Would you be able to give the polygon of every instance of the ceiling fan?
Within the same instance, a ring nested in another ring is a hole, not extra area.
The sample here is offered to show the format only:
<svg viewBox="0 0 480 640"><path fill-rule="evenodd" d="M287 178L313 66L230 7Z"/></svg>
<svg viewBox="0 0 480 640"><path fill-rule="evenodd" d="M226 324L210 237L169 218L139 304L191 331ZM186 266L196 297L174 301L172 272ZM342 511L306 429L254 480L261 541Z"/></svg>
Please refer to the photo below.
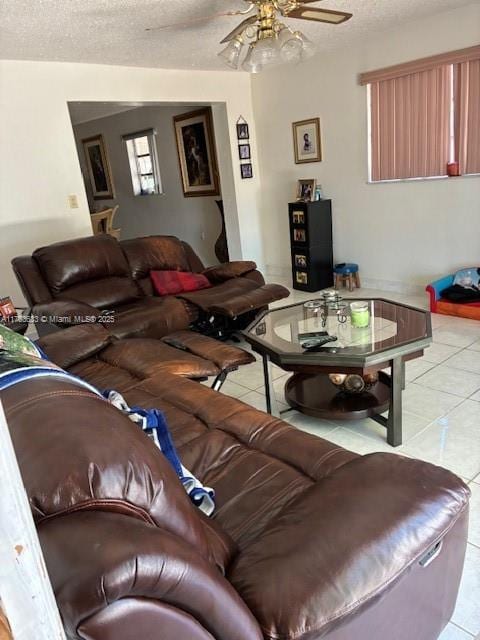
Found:
<svg viewBox="0 0 480 640"><path fill-rule="evenodd" d="M313 56L316 46L303 34L297 30L293 30L282 22L281 18L292 18L332 24L340 24L351 18L352 14L343 12L307 6L322 0L245 0L248 4L247 9L216 14L179 24L163 26L146 30L149 31L199 22L222 16L247 15L245 19L220 42L227 45L218 55L231 68L238 69L243 48L248 42L248 50L241 66L243 70L255 73L260 72L264 67L285 62L299 62Z"/></svg>

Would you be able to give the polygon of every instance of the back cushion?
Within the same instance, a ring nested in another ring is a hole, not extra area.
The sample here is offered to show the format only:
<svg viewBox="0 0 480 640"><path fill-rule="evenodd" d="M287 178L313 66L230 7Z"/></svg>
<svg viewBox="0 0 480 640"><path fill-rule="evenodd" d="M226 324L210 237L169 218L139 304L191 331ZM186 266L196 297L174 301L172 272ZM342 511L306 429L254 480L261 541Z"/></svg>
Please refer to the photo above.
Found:
<svg viewBox="0 0 480 640"><path fill-rule="evenodd" d="M33 255L54 297L81 301L96 307L103 307L127 302L139 296L138 289L131 278L127 261L116 239L107 235L99 235L54 244L36 250Z"/></svg>
<svg viewBox="0 0 480 640"><path fill-rule="evenodd" d="M190 271L190 266L183 245L178 238L171 236L152 236L124 241L120 244L129 263L132 277L136 280L147 278L152 270L167 270Z"/></svg>
<svg viewBox="0 0 480 640"><path fill-rule="evenodd" d="M115 276L129 277L129 269L124 255L116 239L107 235L99 235L58 243L37 249L33 254L50 289L56 295L68 287L82 282L95 280Z"/></svg>

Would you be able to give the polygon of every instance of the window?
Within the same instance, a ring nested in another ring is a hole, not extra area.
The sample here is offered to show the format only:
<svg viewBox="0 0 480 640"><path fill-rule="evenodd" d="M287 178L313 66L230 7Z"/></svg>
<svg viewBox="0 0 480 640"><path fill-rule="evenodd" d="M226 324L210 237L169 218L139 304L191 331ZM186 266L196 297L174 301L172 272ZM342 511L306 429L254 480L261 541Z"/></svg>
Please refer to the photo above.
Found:
<svg viewBox="0 0 480 640"><path fill-rule="evenodd" d="M457 162L461 174L480 174L480 130L478 123L480 116L480 46L477 46L360 75L360 83L368 85L369 125L369 178L370 182L447 176L447 163Z"/></svg>
<svg viewBox="0 0 480 640"><path fill-rule="evenodd" d="M151 129L123 136L126 145L131 175L134 195L139 196L158 194L162 192L159 172L158 167L158 161L155 138L156 134L155 130Z"/></svg>

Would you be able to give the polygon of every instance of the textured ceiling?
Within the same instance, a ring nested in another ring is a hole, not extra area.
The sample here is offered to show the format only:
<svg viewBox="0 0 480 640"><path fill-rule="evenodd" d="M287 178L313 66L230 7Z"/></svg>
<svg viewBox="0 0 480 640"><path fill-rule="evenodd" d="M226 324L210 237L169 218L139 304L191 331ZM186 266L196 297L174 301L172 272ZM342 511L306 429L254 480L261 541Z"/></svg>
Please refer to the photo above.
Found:
<svg viewBox="0 0 480 640"><path fill-rule="evenodd" d="M220 12L245 9L248 5L242 0L0 0L0 58L77 62L184 69L226 69L216 55L221 48L218 42L240 21L242 17L217 17L204 22L194 22L198 18ZM321 7L352 12L355 16L343 25L333 26L291 19L289 23L300 29L317 44L319 51L342 45L354 39L369 38L376 31L388 29L413 19L472 3L472 0L323 0ZM194 20L191 24L146 33L145 28L184 22Z"/></svg>

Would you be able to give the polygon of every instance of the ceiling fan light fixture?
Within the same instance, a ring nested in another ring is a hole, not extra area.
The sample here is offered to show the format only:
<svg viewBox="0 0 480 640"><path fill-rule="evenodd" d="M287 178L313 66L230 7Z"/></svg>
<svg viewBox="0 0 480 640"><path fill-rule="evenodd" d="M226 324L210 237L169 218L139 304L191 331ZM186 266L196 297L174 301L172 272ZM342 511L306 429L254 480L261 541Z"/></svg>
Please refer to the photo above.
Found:
<svg viewBox="0 0 480 640"><path fill-rule="evenodd" d="M308 59L314 56L316 52L316 47L314 43L302 33L300 31L296 31L294 35L300 41L302 45L301 52L301 59L304 60Z"/></svg>
<svg viewBox="0 0 480 640"><path fill-rule="evenodd" d="M303 43L296 35L292 30L285 26L284 26L279 33L278 38L278 44L282 61L288 63L297 63L301 61Z"/></svg>
<svg viewBox="0 0 480 640"><path fill-rule="evenodd" d="M226 65L234 69L238 69L240 59L240 55L243 48L244 43L241 37L237 36L231 41L228 44L222 51L217 54L223 61Z"/></svg>
<svg viewBox="0 0 480 640"><path fill-rule="evenodd" d="M258 73L262 71L262 66L254 56L255 46L256 48L256 43L250 44L245 58L242 65L242 69L250 73Z"/></svg>
<svg viewBox="0 0 480 640"><path fill-rule="evenodd" d="M252 54L254 61L260 65L263 68L267 66L272 66L282 62L277 38L273 36L274 37L263 38L256 41Z"/></svg>

